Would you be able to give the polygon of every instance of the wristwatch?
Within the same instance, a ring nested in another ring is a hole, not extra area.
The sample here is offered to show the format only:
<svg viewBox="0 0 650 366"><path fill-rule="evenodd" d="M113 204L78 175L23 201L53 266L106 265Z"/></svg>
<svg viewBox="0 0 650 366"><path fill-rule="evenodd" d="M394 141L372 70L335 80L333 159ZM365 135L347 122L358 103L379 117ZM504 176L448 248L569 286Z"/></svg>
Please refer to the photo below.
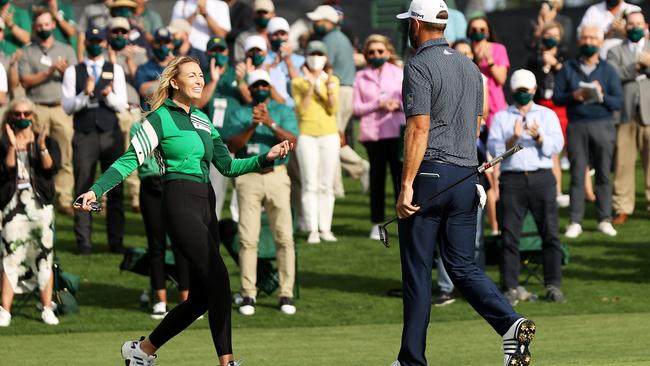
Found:
<svg viewBox="0 0 650 366"><path fill-rule="evenodd" d="M47 148L45 148L41 150L40 151L41 156L45 156L49 154L49 152Z"/></svg>
<svg viewBox="0 0 650 366"><path fill-rule="evenodd" d="M270 126L271 129L275 131L277 127L277 124L274 122L272 122Z"/></svg>

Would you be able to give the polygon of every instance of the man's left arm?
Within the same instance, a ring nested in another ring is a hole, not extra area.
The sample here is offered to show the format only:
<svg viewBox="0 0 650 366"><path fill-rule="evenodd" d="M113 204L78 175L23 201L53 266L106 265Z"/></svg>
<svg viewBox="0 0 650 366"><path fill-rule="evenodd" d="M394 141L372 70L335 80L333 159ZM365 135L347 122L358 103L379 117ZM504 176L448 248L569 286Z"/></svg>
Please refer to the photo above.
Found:
<svg viewBox="0 0 650 366"><path fill-rule="evenodd" d="M542 124L540 127L540 132L538 140L538 147L542 155L549 158L554 155L559 154L562 150L564 143L564 139L558 117L554 112L550 111L542 115Z"/></svg>
<svg viewBox="0 0 650 366"><path fill-rule="evenodd" d="M606 82L603 86L603 103L608 109L613 110L621 110L623 103L623 95L622 84L620 79L618 75L615 71L613 67L611 67L609 72L606 73Z"/></svg>
<svg viewBox="0 0 650 366"><path fill-rule="evenodd" d="M107 93L103 94L105 98L107 105L114 110L119 113L125 110L127 105L127 97L126 84L124 72L121 66L114 64L112 88L107 88Z"/></svg>

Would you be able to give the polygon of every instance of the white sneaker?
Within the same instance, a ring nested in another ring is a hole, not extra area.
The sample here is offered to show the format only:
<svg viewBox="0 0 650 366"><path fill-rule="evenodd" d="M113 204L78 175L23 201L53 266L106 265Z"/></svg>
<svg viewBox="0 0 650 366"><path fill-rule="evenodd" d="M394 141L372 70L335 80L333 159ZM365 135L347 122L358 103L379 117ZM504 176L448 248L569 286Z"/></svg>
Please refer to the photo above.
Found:
<svg viewBox="0 0 650 366"><path fill-rule="evenodd" d="M316 244L320 243L320 237L318 232L316 231L310 233L307 240L308 245L309 244Z"/></svg>
<svg viewBox="0 0 650 366"><path fill-rule="evenodd" d="M320 239L327 242L337 242L337 238L335 237L331 231L327 232L324 232L320 233Z"/></svg>
<svg viewBox="0 0 650 366"><path fill-rule="evenodd" d="M582 228L580 224L572 222L573 223L570 223L564 235L568 238L577 238L582 232Z"/></svg>
<svg viewBox="0 0 650 366"><path fill-rule="evenodd" d="M144 339L142 336L139 341L128 341L124 343L121 349L121 354L127 366L154 366L154 362L156 358L156 355L148 355L141 349L140 344Z"/></svg>
<svg viewBox="0 0 650 366"><path fill-rule="evenodd" d="M50 306L51 309L55 312L57 311L58 305L53 301L51 301ZM38 304L37 302L36 308L40 311L44 310L43 309L43 305L39 302Z"/></svg>
<svg viewBox="0 0 650 366"><path fill-rule="evenodd" d="M255 313L255 306L256 302L254 298L250 297L244 297L242 304L239 308L239 312L243 315L248 316L254 315Z"/></svg>
<svg viewBox="0 0 650 366"><path fill-rule="evenodd" d="M597 229L601 232L605 234L605 235L613 237L617 235L617 231L615 229L609 221L602 221L598 223Z"/></svg>
<svg viewBox="0 0 650 366"><path fill-rule="evenodd" d="M529 348L530 344L534 338L536 330L536 326L534 322L524 318L520 318L513 324L503 337L504 366L528 366L531 360L531 356Z"/></svg>
<svg viewBox="0 0 650 366"><path fill-rule="evenodd" d="M10 325L12 316L11 315L9 312L2 307L0 305L0 327L7 327Z"/></svg>
<svg viewBox="0 0 650 366"><path fill-rule="evenodd" d="M160 320L164 318L167 314L167 307L165 302L157 302L153 307L151 318L158 320Z"/></svg>
<svg viewBox="0 0 650 366"><path fill-rule="evenodd" d="M364 171L360 177L361 189L361 193L364 194L368 193L370 185L370 164L366 161L364 159L363 163L364 167Z"/></svg>
<svg viewBox="0 0 650 366"><path fill-rule="evenodd" d="M380 233L380 224L377 224L373 225L370 232L369 237L372 240L381 240Z"/></svg>
<svg viewBox="0 0 650 366"><path fill-rule="evenodd" d="M569 207L570 203L570 196L567 194L561 194L556 197L557 203L560 208L564 208Z"/></svg>
<svg viewBox="0 0 650 366"><path fill-rule="evenodd" d="M292 298L286 297L281 297L279 303L281 312L287 315L294 315L296 312L296 307Z"/></svg>
<svg viewBox="0 0 650 366"><path fill-rule="evenodd" d="M400 362L399 361L395 361L390 365L393 366L401 366Z"/></svg>
<svg viewBox="0 0 650 366"><path fill-rule="evenodd" d="M57 325L59 324L59 320L56 316L51 308L45 307L41 313L41 317L44 323L48 324L49 325Z"/></svg>

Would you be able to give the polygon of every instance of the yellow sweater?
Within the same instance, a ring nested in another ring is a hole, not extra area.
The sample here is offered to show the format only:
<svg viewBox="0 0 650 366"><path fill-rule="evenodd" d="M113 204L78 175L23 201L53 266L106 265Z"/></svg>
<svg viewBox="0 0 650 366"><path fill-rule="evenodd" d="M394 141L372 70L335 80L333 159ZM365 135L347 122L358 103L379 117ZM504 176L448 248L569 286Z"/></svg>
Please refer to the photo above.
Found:
<svg viewBox="0 0 650 366"><path fill-rule="evenodd" d="M339 80L336 76L332 76L332 80L334 84L333 90L333 96L337 99L334 107L330 109L328 106L328 99L326 81L324 78L319 79L319 86L311 96L311 101L305 110L301 106L303 100L309 89L309 81L302 77L296 78L292 80L291 85L292 95L294 99L297 117L301 134L317 137L331 134L338 133L336 118L338 108Z"/></svg>

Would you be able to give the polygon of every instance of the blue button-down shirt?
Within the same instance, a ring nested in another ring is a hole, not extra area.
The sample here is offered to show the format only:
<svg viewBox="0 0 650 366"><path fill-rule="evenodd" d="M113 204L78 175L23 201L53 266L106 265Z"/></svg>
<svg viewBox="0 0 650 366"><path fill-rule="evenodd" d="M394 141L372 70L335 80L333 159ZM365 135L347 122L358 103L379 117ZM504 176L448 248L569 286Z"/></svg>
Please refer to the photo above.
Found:
<svg viewBox="0 0 650 366"><path fill-rule="evenodd" d="M295 103L291 93L291 79L290 79L288 67L284 60L269 71L271 82L276 91L285 101L285 105L292 108L295 107ZM305 62L305 58L302 55L292 54L291 59L294 67L298 74L302 76L302 72L301 68ZM277 56L276 52L269 50L264 63L269 65L273 64Z"/></svg>
<svg viewBox="0 0 650 366"><path fill-rule="evenodd" d="M501 163L501 171L519 172L526 171L534 171L540 169L549 169L553 167L552 155L559 154L562 150L564 143L563 137L558 117L551 109L535 104L524 117L518 109L513 105L495 115L490 128L488 140L488 150L494 156L500 155L506 151L506 143L513 135L516 120L523 120L524 132L517 142L523 145L524 149ZM539 125L538 130L544 140L541 145L534 141L527 131L527 125L531 125L534 121Z"/></svg>

